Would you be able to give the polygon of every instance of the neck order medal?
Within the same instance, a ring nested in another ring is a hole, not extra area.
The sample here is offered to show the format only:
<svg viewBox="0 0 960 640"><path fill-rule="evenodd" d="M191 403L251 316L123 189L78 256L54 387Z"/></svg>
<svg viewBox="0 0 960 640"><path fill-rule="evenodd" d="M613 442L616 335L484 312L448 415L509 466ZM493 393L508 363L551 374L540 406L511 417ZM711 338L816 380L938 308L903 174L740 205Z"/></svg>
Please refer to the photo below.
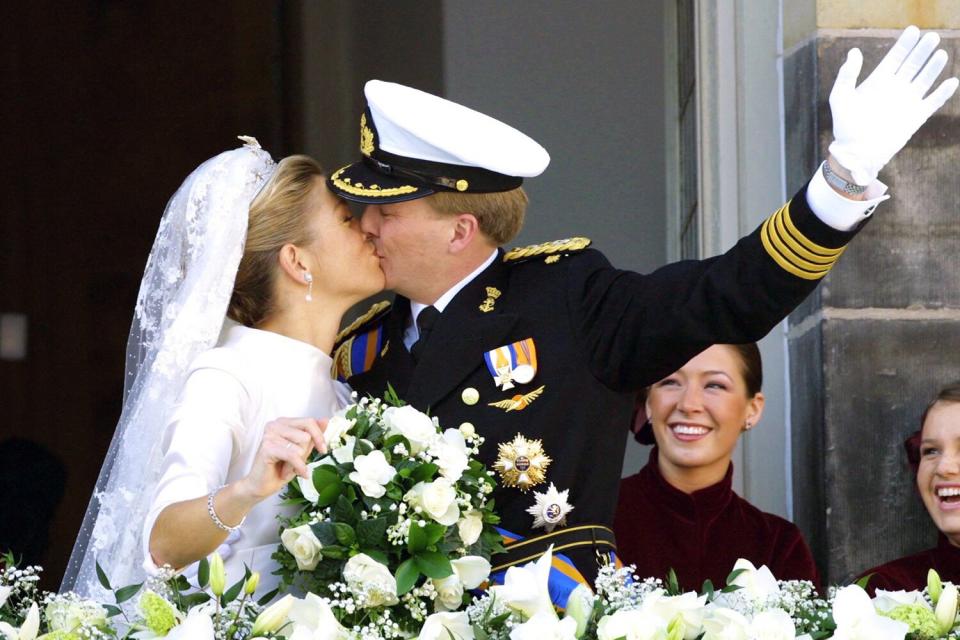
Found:
<svg viewBox="0 0 960 640"><path fill-rule="evenodd" d="M498 472L504 485L508 487L516 487L525 492L531 488L544 482L546 478L546 471L552 460L544 452L541 440L529 440L518 433L513 440L507 443L500 443L498 447L499 455L493 466Z"/></svg>

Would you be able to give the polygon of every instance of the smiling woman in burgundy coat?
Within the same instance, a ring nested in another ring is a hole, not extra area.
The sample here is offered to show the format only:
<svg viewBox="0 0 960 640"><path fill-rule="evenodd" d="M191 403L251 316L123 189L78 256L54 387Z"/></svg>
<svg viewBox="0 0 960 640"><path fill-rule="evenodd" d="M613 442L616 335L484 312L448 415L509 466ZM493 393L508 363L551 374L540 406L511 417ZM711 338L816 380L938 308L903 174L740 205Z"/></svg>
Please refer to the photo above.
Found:
<svg viewBox="0 0 960 640"><path fill-rule="evenodd" d="M637 474L622 480L615 524L618 553L623 562L637 565L637 575L663 578L672 567L685 590L699 589L707 578L717 587L723 586L736 560L742 556L758 566L766 564L778 579L810 580L817 586L820 579L810 551L797 527L780 517L762 512L732 491L732 455L741 434L757 425L763 412L762 365L757 345L752 343L745 345L714 345L687 362L682 368L649 387L645 408L649 420L637 436L641 442L657 445L651 452L647 465Z"/></svg>

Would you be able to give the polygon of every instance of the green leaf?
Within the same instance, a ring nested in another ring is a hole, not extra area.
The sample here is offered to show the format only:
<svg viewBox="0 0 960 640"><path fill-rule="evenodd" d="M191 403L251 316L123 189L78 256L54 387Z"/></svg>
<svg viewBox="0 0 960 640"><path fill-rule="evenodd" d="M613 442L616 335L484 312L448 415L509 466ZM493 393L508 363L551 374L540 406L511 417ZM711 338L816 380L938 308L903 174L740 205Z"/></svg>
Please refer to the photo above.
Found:
<svg viewBox="0 0 960 640"><path fill-rule="evenodd" d="M259 599L256 603L260 606L265 606L279 593L280 589L278 586L277 588L269 592Z"/></svg>
<svg viewBox="0 0 960 640"><path fill-rule="evenodd" d="M309 525L312 531L322 545L325 547L337 544L337 539L334 527L332 523L328 521L323 521Z"/></svg>
<svg viewBox="0 0 960 640"><path fill-rule="evenodd" d="M383 552L379 550L373 549L361 549L361 553L363 553L367 555L376 561L389 567L390 562L389 557Z"/></svg>
<svg viewBox="0 0 960 640"><path fill-rule="evenodd" d="M205 589L209 581L209 560L205 557L199 561L198 568L198 577L197 575L199 589Z"/></svg>
<svg viewBox="0 0 960 640"><path fill-rule="evenodd" d="M681 592L676 574L673 568L669 568L667 576L667 590L669 595L679 595Z"/></svg>
<svg viewBox="0 0 960 640"><path fill-rule="evenodd" d="M426 546L429 548L438 543L444 536L447 531L447 527L438 523L428 523L424 528L426 536Z"/></svg>
<svg viewBox="0 0 960 640"><path fill-rule="evenodd" d="M334 503L343 492L344 485L340 477L335 468L327 465L323 465L314 469L313 476L314 485L317 487L319 495L317 502L317 507L324 507Z"/></svg>
<svg viewBox="0 0 960 640"><path fill-rule="evenodd" d="M244 584L245 580L241 579L224 592L221 598L221 602L222 606L225 606L237 598Z"/></svg>
<svg viewBox="0 0 960 640"><path fill-rule="evenodd" d="M415 554L426 549L427 545L427 534L424 528L415 523L411 523L408 535L408 550L411 554Z"/></svg>
<svg viewBox="0 0 960 640"><path fill-rule="evenodd" d="M99 563L100 562L95 562L96 571L98 579L101 585L106 589L110 591L113 590L108 578Z"/></svg>
<svg viewBox="0 0 960 640"><path fill-rule="evenodd" d="M342 546L336 545L331 545L329 546L325 546L321 551L324 558L339 559L343 559L347 557L348 553L348 549Z"/></svg>
<svg viewBox="0 0 960 640"><path fill-rule="evenodd" d="M359 521L356 528L357 540L361 547L372 547L381 545L385 541L386 530L388 526L388 520L385 516L373 519Z"/></svg>
<svg viewBox="0 0 960 640"><path fill-rule="evenodd" d="M475 640L489 640L489 636L483 628L479 625L472 625L474 633Z"/></svg>
<svg viewBox="0 0 960 640"><path fill-rule="evenodd" d="M431 463L424 463L412 471L410 478L415 482L423 482L431 480L439 469L438 465Z"/></svg>
<svg viewBox="0 0 960 640"><path fill-rule="evenodd" d="M726 584L729 586L734 586L730 584L740 575L746 571L746 569L736 569L729 574L726 579Z"/></svg>
<svg viewBox="0 0 960 640"><path fill-rule="evenodd" d="M182 597L181 600L182 610L188 610L194 606L205 603L211 599L210 595L204 592L197 592Z"/></svg>
<svg viewBox="0 0 960 640"><path fill-rule="evenodd" d="M414 558L409 558L400 564L396 572L397 589L398 595L402 595L408 592L415 586L416 582L420 575L420 571Z"/></svg>
<svg viewBox="0 0 960 640"><path fill-rule="evenodd" d="M350 524L356 523L358 518L352 503L342 494L338 496L332 512L332 517L335 521Z"/></svg>
<svg viewBox="0 0 960 640"><path fill-rule="evenodd" d="M414 555L417 567L422 574L434 579L441 579L450 576L453 572L452 566L448 557L438 552L424 551Z"/></svg>
<svg viewBox="0 0 960 640"><path fill-rule="evenodd" d="M337 522L333 525L336 538L341 545L350 546L356 542L356 534L353 528L349 524Z"/></svg>
<svg viewBox="0 0 960 640"><path fill-rule="evenodd" d="M874 573L870 573L862 577L855 582L856 585L865 590L868 584Z"/></svg>
<svg viewBox="0 0 960 640"><path fill-rule="evenodd" d="M142 582L138 584L131 585L118 589L115 594L117 604L120 604L130 599L139 591L142 586Z"/></svg>
<svg viewBox="0 0 960 640"><path fill-rule="evenodd" d="M121 614L122 610L118 607L114 605L108 604L104 604L104 608L107 612L107 617L110 618Z"/></svg>

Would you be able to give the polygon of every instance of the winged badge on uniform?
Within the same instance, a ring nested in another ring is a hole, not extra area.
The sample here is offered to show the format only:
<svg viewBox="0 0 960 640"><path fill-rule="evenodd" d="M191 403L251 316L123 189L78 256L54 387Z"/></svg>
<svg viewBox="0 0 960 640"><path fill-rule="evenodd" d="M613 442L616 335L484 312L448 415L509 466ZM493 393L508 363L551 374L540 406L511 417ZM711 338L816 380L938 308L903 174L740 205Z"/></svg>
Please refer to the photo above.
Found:
<svg viewBox="0 0 960 640"><path fill-rule="evenodd" d="M526 394L518 394L509 399L502 400L497 402L488 403L488 406L499 408L507 412L523 410L543 393L546 385L543 385Z"/></svg>

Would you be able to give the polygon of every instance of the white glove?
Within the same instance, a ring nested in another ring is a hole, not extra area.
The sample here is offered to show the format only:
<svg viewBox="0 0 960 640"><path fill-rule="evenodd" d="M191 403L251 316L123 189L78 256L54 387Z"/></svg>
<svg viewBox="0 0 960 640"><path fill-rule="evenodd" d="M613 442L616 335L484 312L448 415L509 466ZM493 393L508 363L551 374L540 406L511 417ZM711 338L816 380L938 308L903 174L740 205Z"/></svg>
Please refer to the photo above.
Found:
<svg viewBox="0 0 960 640"><path fill-rule="evenodd" d="M928 32L921 39L918 27L911 26L906 29L876 68L860 86L856 86L863 62L862 53L856 48L850 50L844 63L840 68L829 98L833 121L834 140L828 150L840 164L849 171L857 184L866 186L876 179L880 169L904 146L921 125L951 97L960 82L955 76L945 80L928 97L924 98L946 64L948 57L946 51L938 50L930 56L941 40L936 33Z"/></svg>

